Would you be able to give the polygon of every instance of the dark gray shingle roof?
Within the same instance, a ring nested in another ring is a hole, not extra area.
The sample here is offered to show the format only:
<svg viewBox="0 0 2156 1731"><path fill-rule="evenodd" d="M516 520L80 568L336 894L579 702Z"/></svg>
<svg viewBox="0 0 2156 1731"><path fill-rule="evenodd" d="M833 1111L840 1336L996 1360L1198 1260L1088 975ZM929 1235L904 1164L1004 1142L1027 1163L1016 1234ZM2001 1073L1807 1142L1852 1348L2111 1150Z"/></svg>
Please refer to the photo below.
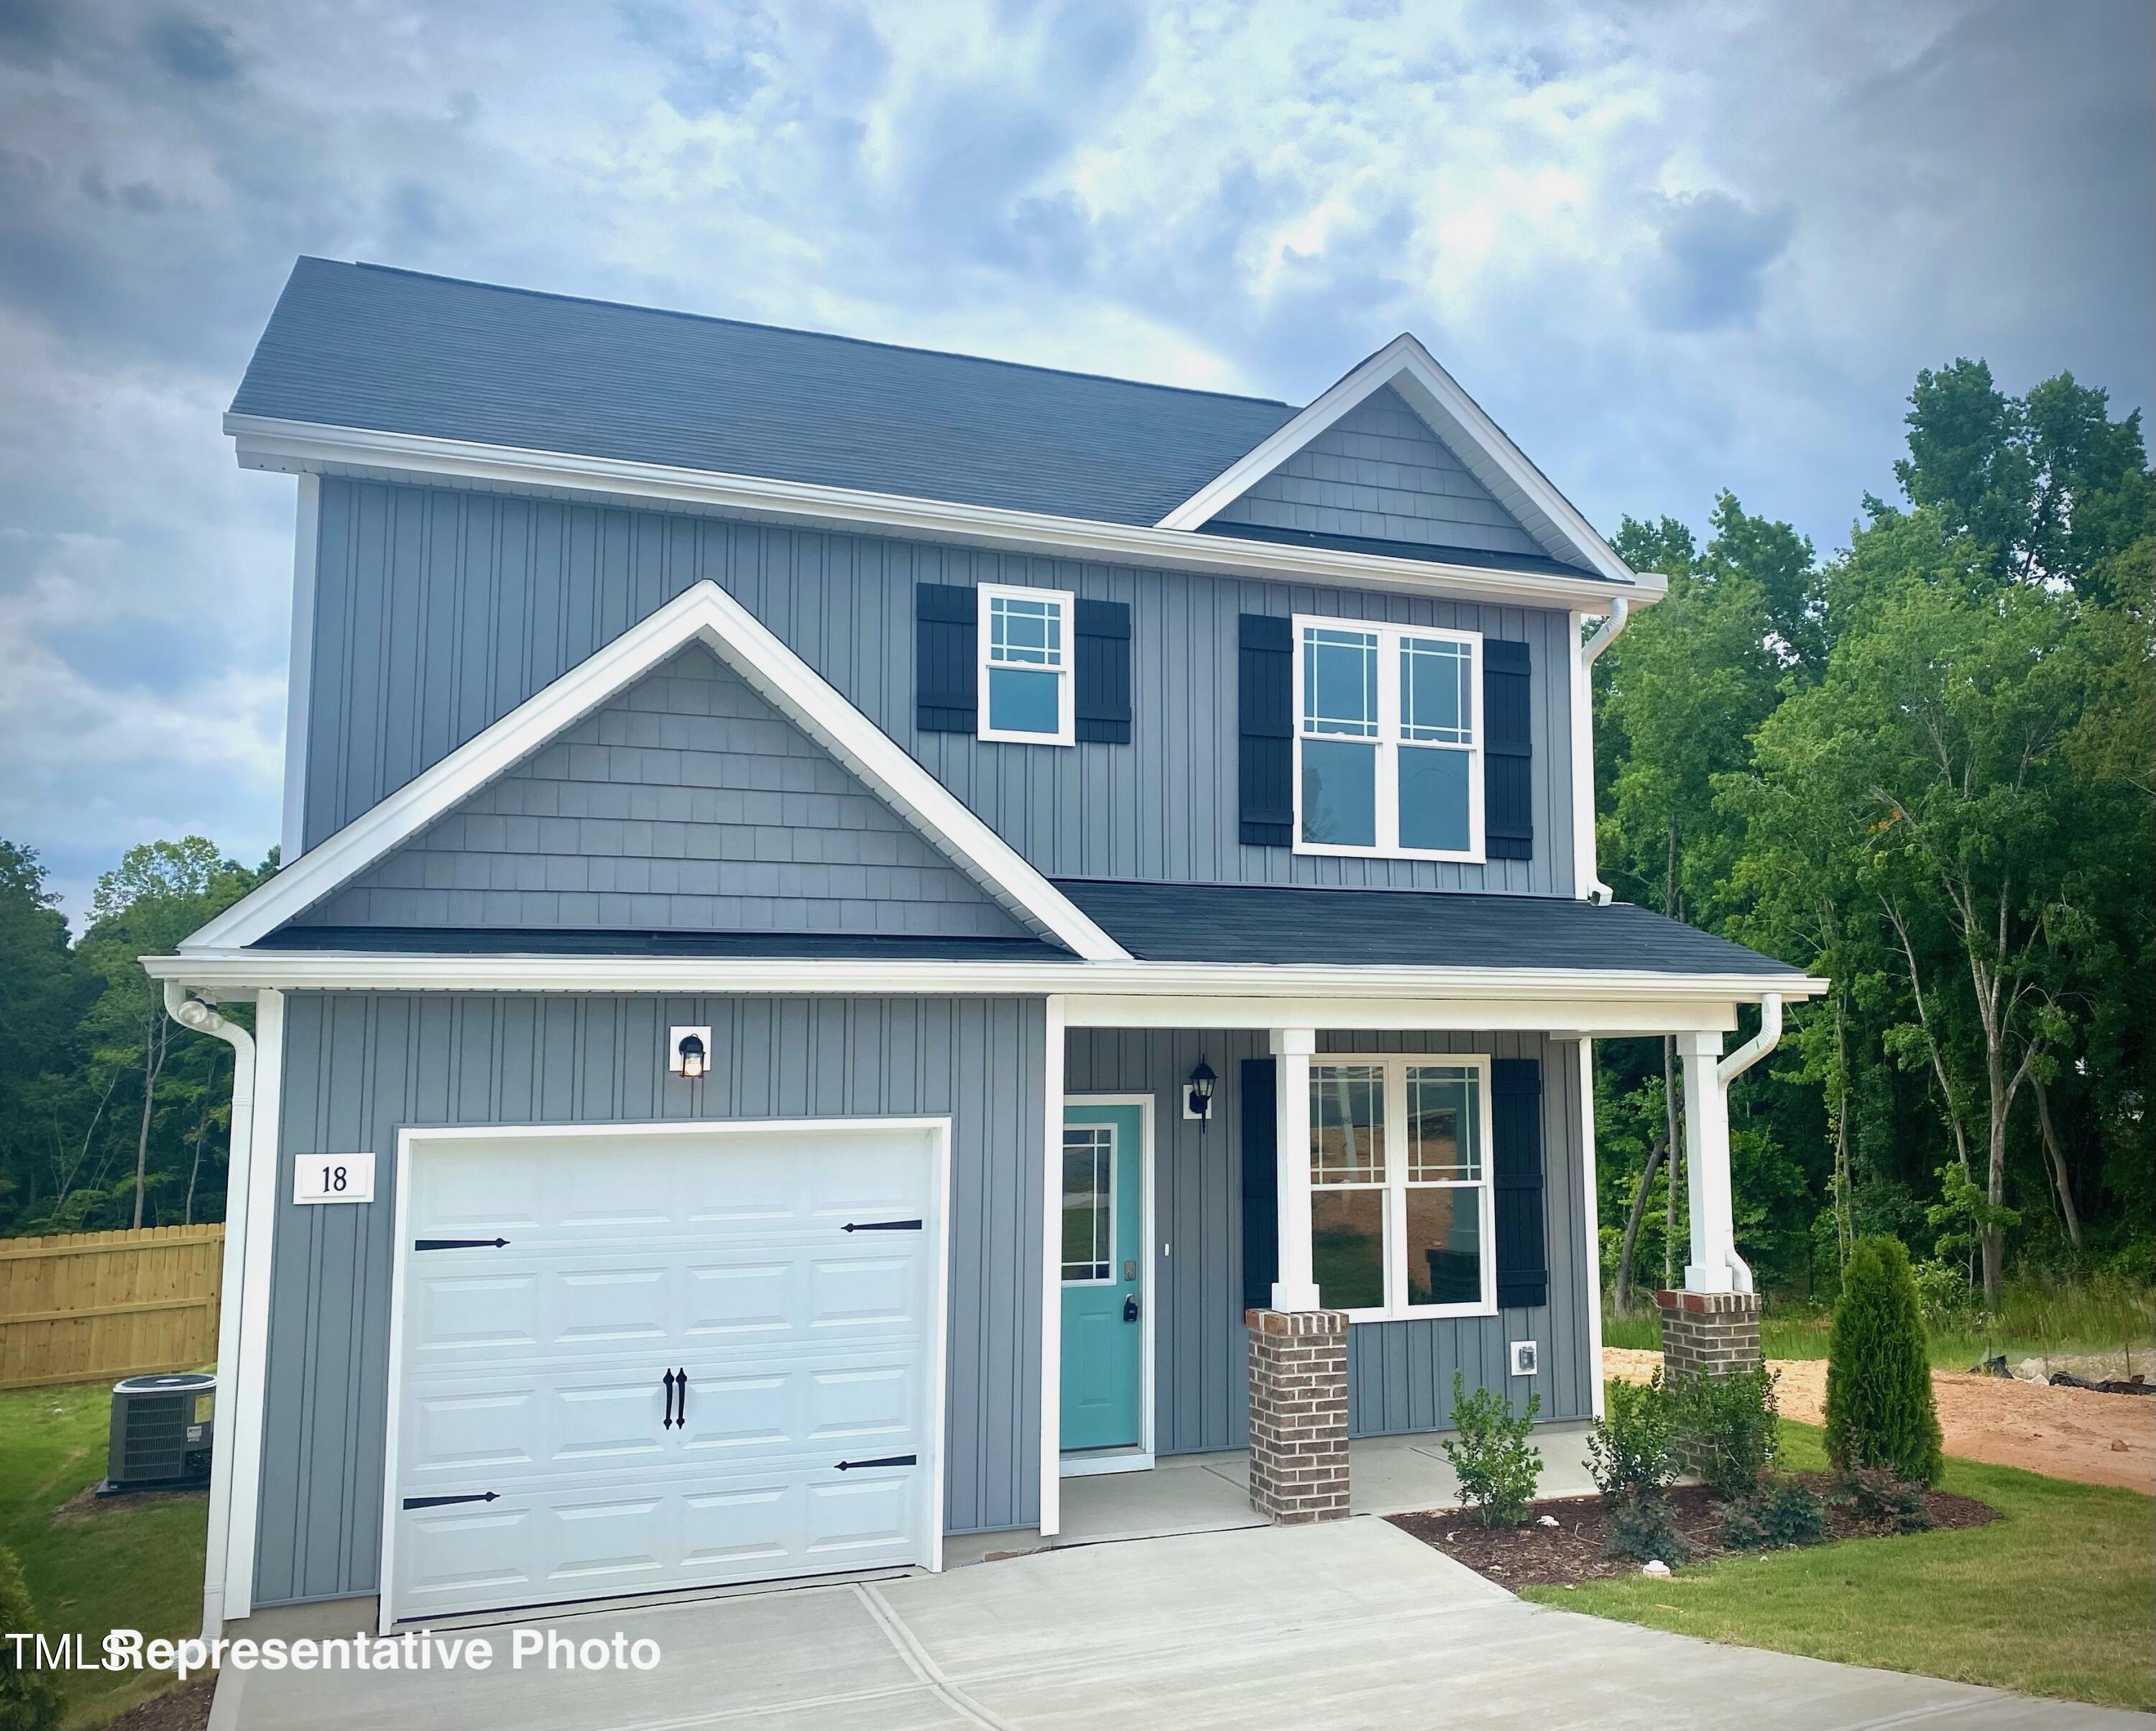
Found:
<svg viewBox="0 0 2156 1731"><path fill-rule="evenodd" d="M1259 963L1552 969L1802 977L1799 969L1627 902L1599 907L1570 899L1441 891L1409 891L1057 879L1057 886L1121 944L1139 959L1217 963Z"/></svg>
<svg viewBox="0 0 2156 1731"><path fill-rule="evenodd" d="M301 258L294 269L231 405L237 413L681 467L1134 525L1152 525L1292 417L1289 405L414 274L377 266Z"/></svg>

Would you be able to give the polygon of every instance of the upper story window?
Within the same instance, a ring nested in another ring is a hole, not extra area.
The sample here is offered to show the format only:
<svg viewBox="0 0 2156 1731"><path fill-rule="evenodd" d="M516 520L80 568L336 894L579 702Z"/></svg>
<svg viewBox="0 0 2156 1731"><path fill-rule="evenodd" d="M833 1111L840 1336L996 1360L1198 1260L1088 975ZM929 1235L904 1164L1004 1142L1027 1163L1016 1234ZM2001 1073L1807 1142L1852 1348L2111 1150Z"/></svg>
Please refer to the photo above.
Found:
<svg viewBox="0 0 2156 1731"><path fill-rule="evenodd" d="M1495 1310L1494 1221L1486 1136L1488 1061L1482 1058L1400 1056L1320 1058L1312 1065L1310 1127L1313 1274L1325 1307L1347 1310L1357 1321L1436 1314L1488 1314Z"/></svg>
<svg viewBox="0 0 2156 1731"><path fill-rule="evenodd" d="M983 584L978 588L980 665L979 737L984 740L1068 745L1075 743L1072 655L1074 597L1070 592Z"/></svg>
<svg viewBox="0 0 2156 1731"><path fill-rule="evenodd" d="M1294 683L1297 707L1295 746L1296 849L1305 853L1480 861L1483 858L1481 637L1476 633L1301 616L1294 620Z"/></svg>

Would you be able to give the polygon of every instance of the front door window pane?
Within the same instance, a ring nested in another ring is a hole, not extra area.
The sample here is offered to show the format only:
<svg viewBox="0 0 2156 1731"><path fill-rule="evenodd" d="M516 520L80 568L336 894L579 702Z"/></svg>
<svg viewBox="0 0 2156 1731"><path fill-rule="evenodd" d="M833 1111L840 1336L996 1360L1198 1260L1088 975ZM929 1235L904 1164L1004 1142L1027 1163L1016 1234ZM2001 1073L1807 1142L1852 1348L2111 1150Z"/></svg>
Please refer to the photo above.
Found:
<svg viewBox="0 0 2156 1731"><path fill-rule="evenodd" d="M1301 743L1301 814L1303 839L1307 842L1365 847L1376 845L1376 745L1306 738Z"/></svg>
<svg viewBox="0 0 2156 1731"><path fill-rule="evenodd" d="M1383 1071L1380 1066L1314 1066L1312 1073L1312 1175L1313 1184L1383 1183L1385 1175L1383 1147Z"/></svg>
<svg viewBox="0 0 2156 1731"><path fill-rule="evenodd" d="M1404 1191L1407 1301L1410 1305L1479 1303L1482 1298L1481 1210L1482 1190L1472 1186L1414 1187Z"/></svg>
<svg viewBox="0 0 2156 1731"><path fill-rule="evenodd" d="M1471 845L1469 752L1461 750L1404 745L1398 750L1399 845L1405 849L1465 852Z"/></svg>
<svg viewBox="0 0 2156 1731"><path fill-rule="evenodd" d="M1375 737L1378 733L1378 639L1373 634L1312 628L1304 633L1304 726L1306 732Z"/></svg>
<svg viewBox="0 0 2156 1731"><path fill-rule="evenodd" d="M1062 1278L1065 1281L1104 1281L1112 1278L1114 1255L1111 1198L1113 1132L1105 1127L1066 1128L1064 1138L1062 1197Z"/></svg>
<svg viewBox="0 0 2156 1731"><path fill-rule="evenodd" d="M1375 1308L1384 1304L1383 1234L1383 1190L1375 1188L1313 1190L1312 1199L1313 1275L1323 1307L1339 1309Z"/></svg>
<svg viewBox="0 0 2156 1731"><path fill-rule="evenodd" d="M989 669L989 725L993 730L1056 735L1060 730L1060 675L997 666Z"/></svg>

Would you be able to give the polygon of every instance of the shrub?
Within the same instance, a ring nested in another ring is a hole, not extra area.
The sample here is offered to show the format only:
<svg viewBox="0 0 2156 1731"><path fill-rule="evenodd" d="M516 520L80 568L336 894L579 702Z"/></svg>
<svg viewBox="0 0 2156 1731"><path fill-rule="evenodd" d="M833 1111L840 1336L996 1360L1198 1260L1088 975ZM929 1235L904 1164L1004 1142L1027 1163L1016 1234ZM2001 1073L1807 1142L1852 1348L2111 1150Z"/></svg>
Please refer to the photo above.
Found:
<svg viewBox="0 0 2156 1731"><path fill-rule="evenodd" d="M1452 1416L1457 1435L1443 1440L1441 1447L1455 1471L1462 1494L1481 1524L1486 1527L1517 1525L1524 1518L1538 1482L1543 1461L1528 1438L1539 1408L1539 1395L1531 1395L1523 1413L1514 1415L1507 1399L1486 1389L1466 1395L1462 1374L1455 1369L1452 1390Z"/></svg>
<svg viewBox="0 0 2156 1731"><path fill-rule="evenodd" d="M49 1673L23 1665L21 1650L23 1643L0 1641L0 1731L44 1731L60 1723L61 1705L55 1683ZM10 1550L0 1545L0 1633L35 1631L40 1626L17 1559Z"/></svg>
<svg viewBox="0 0 2156 1731"><path fill-rule="evenodd" d="M1674 1566L1683 1560L1687 1549L1675 1524L1673 1515L1667 1501L1658 1493L1610 1502L1604 1547L1607 1555L1621 1556L1642 1564L1656 1559Z"/></svg>
<svg viewBox="0 0 2156 1731"><path fill-rule="evenodd" d="M1594 1423L1587 1444L1588 1468L1599 1490L1612 1502L1657 1495L1675 1478L1679 1466L1675 1453L1676 1428L1672 1404L1659 1372L1645 1384L1613 1380L1605 1389L1605 1414Z"/></svg>
<svg viewBox="0 0 2156 1731"><path fill-rule="evenodd" d="M1724 1503L1720 1509L1720 1536L1724 1547L1734 1550L1760 1550L1769 1547L1758 1498Z"/></svg>
<svg viewBox="0 0 2156 1731"><path fill-rule="evenodd" d="M1888 1470L1876 1467L1859 1469L1843 1474L1838 1487L1841 1500L1860 1520L1888 1524L1897 1533L1928 1531L1933 1523L1923 1503L1922 1486L1900 1479Z"/></svg>
<svg viewBox="0 0 2156 1731"><path fill-rule="evenodd" d="M1933 1402L1925 1332L1907 1251L1896 1239L1873 1237L1859 1240L1851 1250L1830 1337L1825 1418L1826 1452L1832 1464L1845 1472L1882 1466L1903 1480L1930 1485L1937 1482L1942 1468L1941 1434Z"/></svg>
<svg viewBox="0 0 2156 1731"><path fill-rule="evenodd" d="M1760 1521L1768 1544L1778 1547L1805 1546L1819 1543L1825 1537L1825 1507L1821 1498L1807 1487L1790 1480L1771 1486L1759 1499Z"/></svg>
<svg viewBox="0 0 2156 1731"><path fill-rule="evenodd" d="M1775 1374L1761 1365L1714 1375L1696 1374L1681 1378L1676 1386L1679 1431L1697 1464L1702 1481L1722 1499L1739 1500L1754 1496L1774 1461L1778 1441Z"/></svg>
<svg viewBox="0 0 2156 1731"><path fill-rule="evenodd" d="M1933 1260L1912 1264L1911 1275L1921 1320L1928 1330L1942 1333L1974 1328L1980 1323L1981 1301L1962 1269Z"/></svg>

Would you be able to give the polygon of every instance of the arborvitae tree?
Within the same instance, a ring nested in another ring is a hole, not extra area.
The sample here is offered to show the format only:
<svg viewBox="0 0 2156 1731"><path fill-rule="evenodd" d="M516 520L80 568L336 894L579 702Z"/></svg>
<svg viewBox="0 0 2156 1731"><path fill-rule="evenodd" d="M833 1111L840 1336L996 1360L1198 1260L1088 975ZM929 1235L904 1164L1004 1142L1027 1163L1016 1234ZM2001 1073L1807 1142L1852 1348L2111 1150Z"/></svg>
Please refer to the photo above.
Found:
<svg viewBox="0 0 2156 1731"><path fill-rule="evenodd" d="M0 1641L0 1731L44 1731L60 1723L61 1703L51 1674L23 1662L25 1642ZM0 1633L34 1631L41 1628L14 1554L0 1545Z"/></svg>
<svg viewBox="0 0 2156 1731"><path fill-rule="evenodd" d="M1825 1444L1830 1460L1841 1471L1883 1466L1906 1481L1935 1484L1942 1469L1942 1436L1933 1400L1926 1335L1907 1251L1897 1239L1869 1236L1856 1241L1845 1268L1830 1337L1825 1413Z"/></svg>

